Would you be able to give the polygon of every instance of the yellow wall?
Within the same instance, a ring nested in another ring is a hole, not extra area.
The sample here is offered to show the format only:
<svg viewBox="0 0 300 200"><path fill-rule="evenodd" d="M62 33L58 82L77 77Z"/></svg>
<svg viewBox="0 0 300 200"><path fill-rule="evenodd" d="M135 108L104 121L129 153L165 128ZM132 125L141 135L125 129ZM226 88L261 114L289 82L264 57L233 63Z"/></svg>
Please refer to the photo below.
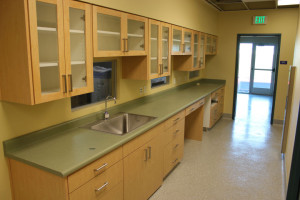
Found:
<svg viewBox="0 0 300 200"><path fill-rule="evenodd" d="M102 103L71 111L70 98L64 99L33 106L28 106L4 102L0 102L0 142L60 123L71 120L78 117L104 109L104 104ZM161 1L155 0L151 1L131 0L120 0L118 1L104 0L100 2L107 7L113 7L117 9L139 14L161 20L181 25L187 27L211 33L216 33L217 29L217 12L212 9L205 4L200 3L195 0L188 0L191 2L176 0L178 1ZM118 62L118 95L117 104L123 103L140 97L161 91L193 80L188 80L188 72L174 72L170 79L171 83L167 86L161 87L151 90L149 81L143 81L127 80L121 79L121 61L119 57ZM0 199L7 200L11 200L9 177L6 161L4 157L3 148L0 148ZM142 95L139 94L139 88L146 86L146 93ZM112 101L107 105L112 106ZM172 81L176 78L176 84ZM160 5L160 7L153 5L155 4Z"/></svg>
<svg viewBox="0 0 300 200"><path fill-rule="evenodd" d="M286 186L288 186L288 182L289 178L291 164L294 145L295 135L297 123L298 114L299 110L300 94L300 46L300 24L299 26L300 18L300 11L299 14L299 18L295 48L294 59L294 63L293 65L297 67L296 70L294 86L292 102L292 107L290 117L290 121L288 134L287 145L285 156L286 172Z"/></svg>
<svg viewBox="0 0 300 200"><path fill-rule="evenodd" d="M219 17L218 27L219 45L218 50L219 54L215 57L206 60L210 67L205 70L206 78L211 78L226 79L225 113L232 113L232 108L234 84L236 51L237 34L258 33L281 33L281 39L280 60L287 60L289 65L279 65L276 101L274 119L283 120L284 115L285 99L287 90L288 72L288 68L293 62L293 55L298 17L298 9L280 9L278 10L266 10L250 11L228 12L220 12ZM252 16L256 15L264 15L268 16L268 25L252 25Z"/></svg>

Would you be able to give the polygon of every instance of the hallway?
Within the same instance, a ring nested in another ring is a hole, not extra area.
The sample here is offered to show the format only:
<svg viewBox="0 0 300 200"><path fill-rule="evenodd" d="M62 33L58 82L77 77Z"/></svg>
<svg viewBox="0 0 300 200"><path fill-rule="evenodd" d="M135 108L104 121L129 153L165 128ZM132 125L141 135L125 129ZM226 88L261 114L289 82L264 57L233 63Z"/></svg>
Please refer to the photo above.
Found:
<svg viewBox="0 0 300 200"><path fill-rule="evenodd" d="M248 95L239 95L236 121L223 117L211 131L204 132L203 141L201 142L189 140L185 140L185 148L184 157L181 164L168 176L160 189L152 196L151 200L272 200L284 200L284 186L283 163L280 152L282 126L278 125L271 126L269 123L270 116L269 109L271 97L266 96ZM248 106L252 104L252 109Z"/></svg>

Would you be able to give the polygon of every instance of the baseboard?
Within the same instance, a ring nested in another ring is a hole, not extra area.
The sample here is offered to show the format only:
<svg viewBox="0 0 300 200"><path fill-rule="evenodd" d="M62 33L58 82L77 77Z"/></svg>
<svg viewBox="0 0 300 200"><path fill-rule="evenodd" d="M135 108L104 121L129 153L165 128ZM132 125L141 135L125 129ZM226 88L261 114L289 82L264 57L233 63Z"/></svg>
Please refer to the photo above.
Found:
<svg viewBox="0 0 300 200"><path fill-rule="evenodd" d="M233 119L232 118L232 114L227 113L223 113L222 117L227 118Z"/></svg>

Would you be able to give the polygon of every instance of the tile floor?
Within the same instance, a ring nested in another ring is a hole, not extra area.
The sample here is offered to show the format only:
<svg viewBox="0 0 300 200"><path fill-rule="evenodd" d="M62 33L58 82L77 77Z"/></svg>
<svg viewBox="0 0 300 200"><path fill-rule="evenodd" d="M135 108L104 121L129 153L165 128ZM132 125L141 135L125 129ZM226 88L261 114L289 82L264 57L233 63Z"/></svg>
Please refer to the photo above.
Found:
<svg viewBox="0 0 300 200"><path fill-rule="evenodd" d="M270 126L269 122L270 114L269 110L271 101L269 97L242 94L238 96L238 106L236 120L232 121L231 119L223 118L210 131L204 132L203 141L201 142L190 140L185 140L185 150L183 160L165 180L163 184L158 190L150 199L153 200L283 200L285 195L284 186L284 172L283 162L280 152L280 146L282 126L278 125Z"/></svg>

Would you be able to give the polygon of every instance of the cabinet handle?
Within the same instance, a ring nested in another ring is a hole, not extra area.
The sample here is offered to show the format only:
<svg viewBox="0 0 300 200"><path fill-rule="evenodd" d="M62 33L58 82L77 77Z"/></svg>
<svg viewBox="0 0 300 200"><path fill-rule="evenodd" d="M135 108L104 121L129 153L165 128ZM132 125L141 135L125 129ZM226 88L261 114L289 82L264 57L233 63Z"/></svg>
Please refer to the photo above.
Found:
<svg viewBox="0 0 300 200"><path fill-rule="evenodd" d="M93 170L96 172L97 172L101 170L109 164L107 163L104 164L98 168Z"/></svg>
<svg viewBox="0 0 300 200"><path fill-rule="evenodd" d="M73 85L72 78L72 74L67 75L69 76L70 85L70 89L69 92L73 92Z"/></svg>
<svg viewBox="0 0 300 200"><path fill-rule="evenodd" d="M64 79L64 89L63 93L67 93L67 79L66 75L62 75L62 76Z"/></svg>
<svg viewBox="0 0 300 200"><path fill-rule="evenodd" d="M108 182L105 182L102 186L97 189L95 189L95 192L98 192L105 188L108 184Z"/></svg>
<svg viewBox="0 0 300 200"><path fill-rule="evenodd" d="M174 146L174 150L178 148L179 144L177 144Z"/></svg>
<svg viewBox="0 0 300 200"><path fill-rule="evenodd" d="M144 149L145 153L145 160L143 161L147 161L148 159L148 150L146 149Z"/></svg>
<svg viewBox="0 0 300 200"><path fill-rule="evenodd" d="M123 38L123 43L124 47L123 50L124 48L123 52L126 52L126 38Z"/></svg>
<svg viewBox="0 0 300 200"><path fill-rule="evenodd" d="M183 46L183 53L185 53L185 44L181 45Z"/></svg>
<svg viewBox="0 0 300 200"><path fill-rule="evenodd" d="M195 108L191 108L190 111L191 112L195 110Z"/></svg>
<svg viewBox="0 0 300 200"><path fill-rule="evenodd" d="M163 64L159 64L161 65L161 74L163 74Z"/></svg>
<svg viewBox="0 0 300 200"><path fill-rule="evenodd" d="M178 129L174 132L175 136L180 130Z"/></svg>
<svg viewBox="0 0 300 200"><path fill-rule="evenodd" d="M126 52L129 52L128 45L128 38L125 39L126 43Z"/></svg>
<svg viewBox="0 0 300 200"><path fill-rule="evenodd" d="M173 164L177 162L178 161L177 157L173 162Z"/></svg>
<svg viewBox="0 0 300 200"><path fill-rule="evenodd" d="M179 117L173 121L175 125L177 123L180 118Z"/></svg>
<svg viewBox="0 0 300 200"><path fill-rule="evenodd" d="M152 148L150 147L148 147L149 152L148 159L151 159L151 152Z"/></svg>

